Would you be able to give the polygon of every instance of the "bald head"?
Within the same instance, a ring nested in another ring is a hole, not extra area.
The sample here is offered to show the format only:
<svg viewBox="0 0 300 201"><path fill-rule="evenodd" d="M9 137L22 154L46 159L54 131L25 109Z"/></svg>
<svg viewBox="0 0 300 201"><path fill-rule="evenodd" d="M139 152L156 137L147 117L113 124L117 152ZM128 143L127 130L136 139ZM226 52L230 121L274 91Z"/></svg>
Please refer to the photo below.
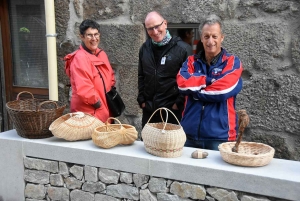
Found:
<svg viewBox="0 0 300 201"><path fill-rule="evenodd" d="M148 13L145 19L145 23L146 25L147 21L152 20L157 20L162 21L164 19L161 14L156 11L151 11L153 12Z"/></svg>

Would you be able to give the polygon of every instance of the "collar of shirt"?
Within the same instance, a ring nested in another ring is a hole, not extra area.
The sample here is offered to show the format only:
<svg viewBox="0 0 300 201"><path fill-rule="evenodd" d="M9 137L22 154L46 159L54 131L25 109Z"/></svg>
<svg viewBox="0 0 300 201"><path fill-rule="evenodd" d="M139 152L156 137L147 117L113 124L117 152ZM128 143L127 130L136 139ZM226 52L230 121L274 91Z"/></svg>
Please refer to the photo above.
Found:
<svg viewBox="0 0 300 201"><path fill-rule="evenodd" d="M81 46L82 46L84 50L93 55L94 55L91 50L88 49L82 41ZM99 53L103 50L101 50L98 52L94 54L98 57Z"/></svg>
<svg viewBox="0 0 300 201"><path fill-rule="evenodd" d="M220 57L222 53L222 49L219 54L214 57L211 62L210 65L215 65ZM207 62L205 56L205 52L204 51L200 51L198 57L199 55L198 59L199 57L203 62L207 64Z"/></svg>

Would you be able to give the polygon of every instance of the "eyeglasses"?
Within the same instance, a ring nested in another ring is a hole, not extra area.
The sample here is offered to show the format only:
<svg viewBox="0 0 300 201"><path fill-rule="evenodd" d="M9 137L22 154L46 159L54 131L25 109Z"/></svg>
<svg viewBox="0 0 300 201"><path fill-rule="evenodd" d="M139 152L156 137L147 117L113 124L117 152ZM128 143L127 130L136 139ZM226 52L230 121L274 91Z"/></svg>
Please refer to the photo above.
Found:
<svg viewBox="0 0 300 201"><path fill-rule="evenodd" d="M164 20L163 20L161 24L151 27L145 29L148 31L153 31L159 29L162 24L163 24Z"/></svg>
<svg viewBox="0 0 300 201"><path fill-rule="evenodd" d="M94 34L86 34L86 37L89 39L93 39L93 37L96 37L94 38L99 39L100 35L100 33L96 33Z"/></svg>

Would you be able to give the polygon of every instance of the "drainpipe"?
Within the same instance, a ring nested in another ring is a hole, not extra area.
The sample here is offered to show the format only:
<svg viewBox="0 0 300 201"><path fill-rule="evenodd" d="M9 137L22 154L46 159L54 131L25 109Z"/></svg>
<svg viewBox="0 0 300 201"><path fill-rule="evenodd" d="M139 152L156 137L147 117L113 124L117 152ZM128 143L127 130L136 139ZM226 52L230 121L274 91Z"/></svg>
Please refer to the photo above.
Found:
<svg viewBox="0 0 300 201"><path fill-rule="evenodd" d="M56 40L56 35L57 37L55 26L55 15L54 0L44 0L45 7L46 25L47 48L48 68L49 96L49 100L59 101L58 100L58 85L57 66L57 61Z"/></svg>

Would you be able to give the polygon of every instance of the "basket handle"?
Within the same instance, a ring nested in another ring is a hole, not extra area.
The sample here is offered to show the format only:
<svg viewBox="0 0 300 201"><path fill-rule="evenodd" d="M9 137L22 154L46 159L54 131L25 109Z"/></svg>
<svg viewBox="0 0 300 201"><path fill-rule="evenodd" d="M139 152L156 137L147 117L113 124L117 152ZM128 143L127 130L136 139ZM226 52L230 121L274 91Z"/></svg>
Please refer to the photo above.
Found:
<svg viewBox="0 0 300 201"><path fill-rule="evenodd" d="M113 119L111 120L116 120L119 124L120 125L120 129L124 128L123 127L122 124L117 118L109 117L106 122L107 123L105 123L107 127L108 123L109 125L108 120Z"/></svg>
<svg viewBox="0 0 300 201"><path fill-rule="evenodd" d="M42 105L47 103L51 103L55 104L57 110L58 106L57 103L55 101L47 100L49 101L44 101L39 104L38 107L37 111L39 111L40 110Z"/></svg>
<svg viewBox="0 0 300 201"><path fill-rule="evenodd" d="M20 100L20 95L26 93L30 94L33 100L34 98L34 97L32 93L28 91L23 91L19 93L18 92L18 96L17 94L16 100Z"/></svg>
<svg viewBox="0 0 300 201"><path fill-rule="evenodd" d="M168 113L169 111L172 115L173 113L173 115L177 121L179 125L181 125L175 114L169 109L164 107L160 108L159 108L153 112L153 113L150 117L147 123L149 123L149 122L155 113L159 110L160 110L160 115L163 123L164 123L164 126L162 132L164 132L166 125L168 121ZM164 121L162 116L162 112L161 111L164 110L166 111L166 121Z"/></svg>
<svg viewBox="0 0 300 201"><path fill-rule="evenodd" d="M85 116L84 112L78 111L79 112L70 113L70 117L81 118L83 118Z"/></svg>

